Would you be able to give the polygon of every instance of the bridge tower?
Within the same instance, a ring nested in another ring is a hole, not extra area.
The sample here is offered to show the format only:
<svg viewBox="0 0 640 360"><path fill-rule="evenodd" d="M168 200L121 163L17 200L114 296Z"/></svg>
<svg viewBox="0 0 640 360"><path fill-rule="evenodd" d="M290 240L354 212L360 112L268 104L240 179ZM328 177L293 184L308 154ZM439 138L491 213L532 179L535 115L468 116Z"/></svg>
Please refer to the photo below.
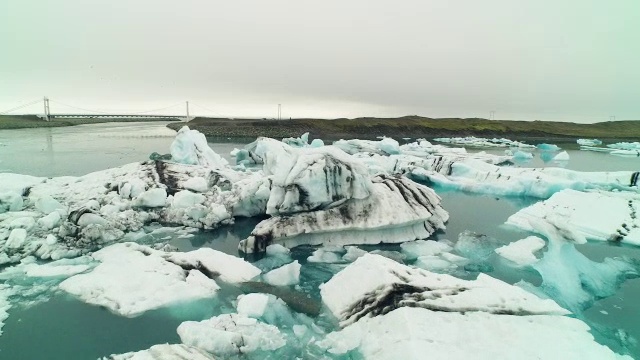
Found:
<svg viewBox="0 0 640 360"><path fill-rule="evenodd" d="M46 121L50 121L50 111L49 100L45 95L44 100L44 116Z"/></svg>
<svg viewBox="0 0 640 360"><path fill-rule="evenodd" d="M189 108L189 101L186 101L186 122L188 122L192 119L190 119Z"/></svg>

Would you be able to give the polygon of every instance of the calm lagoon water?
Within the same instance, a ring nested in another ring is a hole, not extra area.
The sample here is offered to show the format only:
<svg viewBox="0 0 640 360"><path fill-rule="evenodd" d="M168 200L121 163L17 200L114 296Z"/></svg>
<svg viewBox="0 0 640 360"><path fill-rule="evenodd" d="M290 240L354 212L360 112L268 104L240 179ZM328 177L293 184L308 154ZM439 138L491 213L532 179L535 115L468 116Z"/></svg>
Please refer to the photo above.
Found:
<svg viewBox="0 0 640 360"><path fill-rule="evenodd" d="M102 308L87 305L58 292L48 301L29 306L16 305L11 309L0 339L0 359L94 359L110 354L145 349L154 344L180 341L175 330L181 321L203 319L213 315L233 311L230 299L234 299L238 290L231 290L219 300L196 303L188 307L152 311L132 319L117 316ZM132 162L146 160L151 152L168 153L175 132L165 127L166 123L108 123L64 128L12 130L0 131L0 172L11 172L42 176L80 175ZM516 211L537 201L531 198L483 196L437 190L443 200L443 206L451 214L446 231L435 234L434 238L456 240L461 232L466 230L488 235L506 244L530 235L501 226L505 220ZM640 312L640 278L626 281L615 295L597 301L580 316L591 325L597 340L621 352L621 342L640 359L640 351L625 338L640 339L640 324L637 317ZM169 242L183 251L204 247L211 247L237 256L237 242L247 236L260 219L238 219L235 225L198 233L189 238L174 238ZM570 169L585 171L640 170L640 159L615 157L607 154L579 151L573 144L559 145L568 149L571 160L566 164L545 163L537 150L533 162L516 166L547 166L562 165ZM577 246L578 250L594 261L601 261L607 257L627 257L640 263L640 248L595 242ZM523 279L536 285L540 283L539 275L531 271L515 269L492 257L487 273L510 283L515 283ZM310 264L303 266L301 290L314 298L318 298L317 285L328 279L332 272L322 265ZM213 149L231 161L229 151L248 143L227 142L217 139L209 144ZM293 250L293 256L304 265L313 248L301 247ZM399 250L399 245L364 246L367 250ZM495 149L487 152L502 154L505 150Z"/></svg>

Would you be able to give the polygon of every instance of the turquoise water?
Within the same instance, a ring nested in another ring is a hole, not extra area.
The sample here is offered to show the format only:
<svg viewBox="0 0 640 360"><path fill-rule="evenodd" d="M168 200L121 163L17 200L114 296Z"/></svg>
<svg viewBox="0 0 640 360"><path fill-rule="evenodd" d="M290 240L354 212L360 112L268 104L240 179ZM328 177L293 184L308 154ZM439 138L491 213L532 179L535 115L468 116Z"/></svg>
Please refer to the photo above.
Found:
<svg viewBox="0 0 640 360"><path fill-rule="evenodd" d="M111 354L145 349L155 344L180 342L175 330L183 320L198 320L233 310L231 301L241 292L237 289L224 289L218 299L150 312L132 319L117 316L102 308L85 304L59 293L48 301L28 307L17 305L11 309L0 339L0 359L93 359ZM146 159L151 152L167 153L174 134L164 129L164 123L143 123L139 124L101 124L70 128L13 130L0 132L0 172L6 171L43 176L77 175ZM473 195L436 189L443 199L443 206L451 214L446 231L435 234L433 238L456 240L464 230L485 234L504 244L526 237L530 234L502 227L503 222L516 211L537 201L531 198ZM590 324L597 339L618 351L629 350L639 358L640 352L631 339L640 339L640 325L636 318L640 311L640 278L626 281L615 295L597 301L579 316ZM191 238L174 238L169 242L183 251L204 247L211 247L237 256L237 242L248 235L260 219L238 219L234 225L197 233ZM639 170L639 158L620 158L606 154L580 151L570 144L566 144L571 159L565 167L585 171ZM303 264L301 285L298 290L318 300L318 285L330 278L341 267L328 264L310 264L305 261L315 248L309 247L295 248L291 256ZM593 242L575 247L591 260L600 262L607 257L623 257L640 263L640 248ZM540 283L541 277L532 270L513 269L494 255L482 270L509 283L525 280L535 285ZM244 144L237 143L211 142L212 148L229 159L229 151ZM363 246L367 250L399 251L399 245ZM538 151L533 162L517 166L546 166ZM477 276L477 269L466 269L461 276L471 278ZM504 149L489 151L501 154Z"/></svg>

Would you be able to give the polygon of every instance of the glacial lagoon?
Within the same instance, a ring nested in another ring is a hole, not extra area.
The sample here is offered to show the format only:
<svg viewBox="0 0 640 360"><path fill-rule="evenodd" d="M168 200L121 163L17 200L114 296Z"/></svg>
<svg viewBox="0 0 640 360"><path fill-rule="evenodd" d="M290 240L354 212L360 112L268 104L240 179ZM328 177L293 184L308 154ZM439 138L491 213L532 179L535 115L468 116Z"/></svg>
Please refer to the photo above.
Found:
<svg viewBox="0 0 640 360"><path fill-rule="evenodd" d="M0 338L0 359L94 359L109 355L143 350L157 344L181 342L175 329L183 322L189 320L200 321L215 315L235 312L234 301L238 295L255 291L245 288L222 288L214 300L198 301L186 305L152 310L133 318L118 316L104 308L84 303L59 290L28 279L12 279L10 284L34 288L12 304ZM111 124L107 123L63 128L10 130L0 132L0 171L46 177L75 176L148 159L151 152L168 153L176 133L166 128L164 123ZM541 200L532 197L484 195L450 190L436 185L435 190L442 198L442 207L450 213L445 230L435 232L431 239L455 242L466 231L485 235L495 240L486 246L505 245L527 237L530 233L504 226L505 220L520 210ZM576 316L587 323L598 342L607 346L617 353L640 357L636 339L640 339L640 328L636 314L640 314L640 278L628 278L613 295L597 300ZM145 243L166 242L183 252L208 247L236 256L241 256L237 249L239 241L248 237L261 218L237 218L234 224L186 235L182 233L153 233L150 226ZM543 161L541 152L534 151L534 160L524 163L516 162L515 167L550 167L557 166L580 171L636 171L640 169L640 159L613 156L605 153L581 151L573 144L558 144L569 153L570 161L562 163ZM301 263L300 283L290 289L308 296L310 302L321 303L319 287L347 264L307 261L318 246L301 246L292 249L291 258ZM518 268L504 261L489 248L487 257L480 264L453 272L454 276L472 280L481 272L511 284L524 281L538 287L542 281L539 274L529 268ZM637 267L640 262L640 247L608 242L589 242L575 245L578 251L593 261L601 262L606 258L625 258ZM242 147L252 140L232 142L208 139L210 148L232 163L231 150ZM358 245L367 252L377 252L392 257L402 255L400 244ZM327 333L336 329L334 323L323 312L314 320ZM278 352L255 353L253 358L283 358L284 354L306 355L304 351L288 353L282 349ZM469 152L485 151L490 154L504 155L504 149L479 149L469 148ZM266 262L259 254L246 257L250 261ZM351 353L341 358L358 357Z"/></svg>

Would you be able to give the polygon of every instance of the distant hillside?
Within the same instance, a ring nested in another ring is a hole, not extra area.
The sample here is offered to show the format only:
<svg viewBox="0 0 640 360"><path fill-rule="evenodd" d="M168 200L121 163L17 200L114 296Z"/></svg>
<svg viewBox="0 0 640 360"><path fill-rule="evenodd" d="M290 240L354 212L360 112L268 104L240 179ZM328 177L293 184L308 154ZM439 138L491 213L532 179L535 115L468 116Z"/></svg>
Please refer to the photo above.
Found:
<svg viewBox="0 0 640 360"><path fill-rule="evenodd" d="M406 116L398 118L385 118L325 119L264 120L248 119L197 118L186 124L191 128L196 129L208 136L231 137L251 137L264 136L278 138L296 136L308 131L313 138L333 139L346 138L374 138L381 135L397 138L424 138L462 136L472 136L549 139L599 138L603 139L640 140L640 121L620 121L591 124L582 124L563 122L537 121L517 121L491 120L475 118L442 118L436 119L417 116ZM174 123L167 125L176 131L186 123Z"/></svg>

